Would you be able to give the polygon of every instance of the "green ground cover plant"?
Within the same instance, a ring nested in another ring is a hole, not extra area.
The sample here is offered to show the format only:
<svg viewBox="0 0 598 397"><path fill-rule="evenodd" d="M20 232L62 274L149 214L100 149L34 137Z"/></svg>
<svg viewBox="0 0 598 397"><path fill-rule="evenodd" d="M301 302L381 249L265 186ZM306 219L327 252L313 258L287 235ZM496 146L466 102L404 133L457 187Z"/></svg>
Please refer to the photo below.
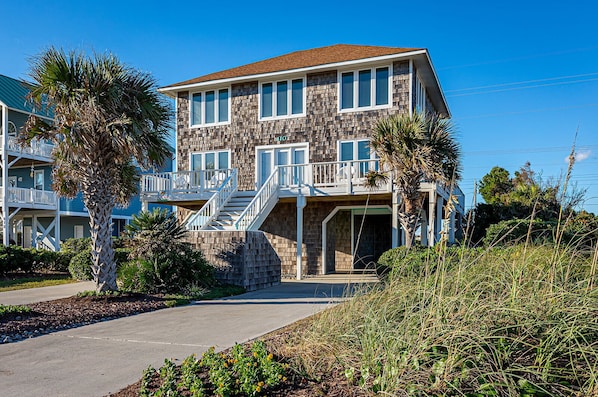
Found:
<svg viewBox="0 0 598 397"><path fill-rule="evenodd" d="M487 249L454 248L444 251L433 248L407 252L396 252L386 255L395 259L386 264L398 270L390 271L386 282L373 291L365 293L318 316L299 333L295 333L278 354L288 358L294 369L315 379L323 372L341 371L349 382L360 388L384 395L429 396L588 396L598 394L598 296L596 266L598 252L551 245L521 245Z"/></svg>
<svg viewBox="0 0 598 397"><path fill-rule="evenodd" d="M237 344L227 353L218 352L212 347L202 355L201 359L197 359L195 355L187 357L178 368L171 360L166 359L163 366L157 370L150 366L143 373L139 391L139 395L143 397L154 397L190 395L196 397L210 396L229 397L251 397L267 395L268 391L286 381L286 365L278 362L261 341L257 341L247 347Z"/></svg>
<svg viewBox="0 0 598 397"><path fill-rule="evenodd" d="M0 317L1 319L4 315L13 314L21 314L28 313L32 310L29 307L21 305L4 305L0 304Z"/></svg>

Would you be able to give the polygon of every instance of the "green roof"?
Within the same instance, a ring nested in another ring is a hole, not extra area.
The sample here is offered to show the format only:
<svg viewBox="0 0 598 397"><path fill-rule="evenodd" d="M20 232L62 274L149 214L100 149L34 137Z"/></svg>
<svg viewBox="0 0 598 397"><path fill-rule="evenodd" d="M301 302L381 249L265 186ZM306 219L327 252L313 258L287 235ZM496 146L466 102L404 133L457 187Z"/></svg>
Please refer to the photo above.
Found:
<svg viewBox="0 0 598 397"><path fill-rule="evenodd" d="M25 98L30 91L31 85L25 82L14 79L0 74L0 101L10 109L26 113L37 113L30 102ZM52 117L51 112L44 111L40 116Z"/></svg>

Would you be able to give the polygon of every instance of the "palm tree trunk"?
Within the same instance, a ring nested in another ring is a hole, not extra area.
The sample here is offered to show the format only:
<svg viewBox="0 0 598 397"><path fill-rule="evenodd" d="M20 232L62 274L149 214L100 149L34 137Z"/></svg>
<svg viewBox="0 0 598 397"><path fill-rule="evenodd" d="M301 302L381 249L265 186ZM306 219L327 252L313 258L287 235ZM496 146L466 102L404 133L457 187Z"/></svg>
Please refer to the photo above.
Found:
<svg viewBox="0 0 598 397"><path fill-rule="evenodd" d="M412 198L407 195L402 195L403 207L403 211L399 211L399 221L404 231L405 235L405 246L408 248L412 247L415 237L415 233L417 225L419 209L417 207L417 199Z"/></svg>
<svg viewBox="0 0 598 397"><path fill-rule="evenodd" d="M92 208L88 208L89 212L92 244L92 272L96 286L96 292L117 291L116 276L116 264L114 260L114 251L112 243L111 228L111 222L112 206L108 203L97 203Z"/></svg>
<svg viewBox="0 0 598 397"><path fill-rule="evenodd" d="M105 168L101 166L101 162L98 161L99 166L93 167L89 173L92 177L89 183L82 183L83 196L90 218L90 228L92 243L92 272L96 286L96 292L117 291L116 276L116 264L114 258L114 252L111 233L112 212L115 206L112 192L110 188L112 182Z"/></svg>

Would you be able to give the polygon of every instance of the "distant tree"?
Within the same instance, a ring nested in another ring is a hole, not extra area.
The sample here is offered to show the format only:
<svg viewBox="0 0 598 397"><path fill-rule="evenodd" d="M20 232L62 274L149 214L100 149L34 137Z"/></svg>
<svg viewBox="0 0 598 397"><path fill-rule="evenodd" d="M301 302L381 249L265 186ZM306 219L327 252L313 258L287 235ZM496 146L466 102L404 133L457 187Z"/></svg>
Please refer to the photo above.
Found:
<svg viewBox="0 0 598 397"><path fill-rule="evenodd" d="M503 203L506 195L507 195L512 191L513 187L509 172L502 167L494 166L489 173L484 176L480 182L479 191L486 203L491 204Z"/></svg>
<svg viewBox="0 0 598 397"><path fill-rule="evenodd" d="M565 219L574 213L573 208L582 200L585 190L570 189L565 197L562 191L561 182L557 180L543 180L531 167L531 163L527 162L511 177L506 169L499 167L494 167L482 179L480 185L480 192L486 203L479 203L474 210L474 229L470 238L474 244L479 242L484 238L487 228L491 225L515 219L525 219L531 217L545 221L557 221L562 207Z"/></svg>
<svg viewBox="0 0 598 397"><path fill-rule="evenodd" d="M92 271L98 292L117 289L116 278L116 266L111 236L111 215L116 204L125 205L138 189L138 171L133 162L145 169L162 164L171 154L166 140L172 111L157 93L155 80L149 75L126 66L111 54L88 57L81 53L64 51L51 48L32 60L30 75L36 86L31 90L30 99L38 108L49 104L53 109L55 117L53 124L33 115L28 120L23 141L28 142L35 138L50 139L56 146L54 150L53 189L65 197L73 197L81 191L90 219L92 246Z"/></svg>
<svg viewBox="0 0 598 397"><path fill-rule="evenodd" d="M413 243L423 201L419 189L422 181L430 181L445 185L460 179L460 148L453 135L453 126L448 119L444 119L436 115L424 115L416 113L411 116L404 114L394 115L382 120L376 126L369 144L379 157L382 167L386 166L392 170L393 182L397 187L401 198L401 207L399 211L399 220L405 233L406 246L410 247Z"/></svg>

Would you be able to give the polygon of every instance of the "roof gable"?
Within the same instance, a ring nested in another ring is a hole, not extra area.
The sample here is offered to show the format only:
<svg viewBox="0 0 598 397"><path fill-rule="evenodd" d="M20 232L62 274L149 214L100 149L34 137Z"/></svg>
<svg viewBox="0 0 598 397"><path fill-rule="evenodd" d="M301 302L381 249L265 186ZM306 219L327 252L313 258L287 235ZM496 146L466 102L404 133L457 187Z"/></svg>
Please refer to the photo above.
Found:
<svg viewBox="0 0 598 397"><path fill-rule="evenodd" d="M339 44L330 46L298 51L234 68L202 76L163 87L162 89L169 89L211 81L271 73L289 70L306 68L370 58L403 53L420 50L419 48L403 48Z"/></svg>
<svg viewBox="0 0 598 397"><path fill-rule="evenodd" d="M52 111L44 108L41 112L34 108L31 102L27 100L27 96L32 88L31 84L6 76L0 74L0 101L10 109L13 110L29 114L37 114L43 117L52 118Z"/></svg>

